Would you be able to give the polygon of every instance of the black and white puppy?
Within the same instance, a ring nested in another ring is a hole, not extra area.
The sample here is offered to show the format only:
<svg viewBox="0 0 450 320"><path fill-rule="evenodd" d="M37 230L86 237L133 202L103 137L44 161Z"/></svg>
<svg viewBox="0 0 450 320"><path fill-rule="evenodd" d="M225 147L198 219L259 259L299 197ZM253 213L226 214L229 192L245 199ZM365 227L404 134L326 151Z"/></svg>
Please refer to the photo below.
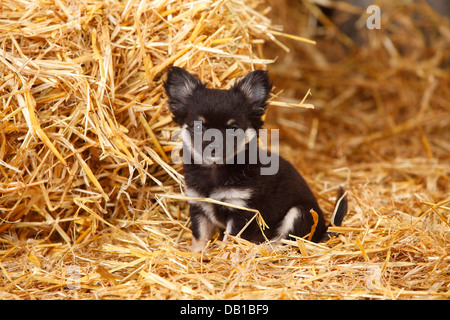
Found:
<svg viewBox="0 0 450 320"><path fill-rule="evenodd" d="M302 237L314 232L309 238L316 243L329 238L323 214L313 194L305 181L293 166L280 156L261 149L257 146L258 133L262 126L268 98L272 87L267 72L259 70L252 72L237 82L230 90L209 89L198 79L181 68L171 66L168 70L167 80L164 85L168 98L168 102L175 121L182 127L181 132L186 190L186 195L193 197L209 198L235 205L258 210L269 228L264 231L266 238L272 240L287 238L290 234ZM265 238L255 219L249 224L255 213L209 202L195 200L190 202L191 229L193 234L192 251L202 251L217 228L229 235L236 235L241 232L241 238L260 244ZM333 219L333 225L340 225L347 211L347 200L340 189ZM311 209L317 213L318 219L314 231L311 230L315 223Z"/></svg>

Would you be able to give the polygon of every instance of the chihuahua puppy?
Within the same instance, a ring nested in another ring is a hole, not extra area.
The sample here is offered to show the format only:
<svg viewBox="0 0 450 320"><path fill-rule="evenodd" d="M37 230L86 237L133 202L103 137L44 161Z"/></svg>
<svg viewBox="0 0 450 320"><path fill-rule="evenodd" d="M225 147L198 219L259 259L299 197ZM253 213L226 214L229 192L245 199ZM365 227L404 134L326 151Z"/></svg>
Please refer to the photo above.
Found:
<svg viewBox="0 0 450 320"><path fill-rule="evenodd" d="M237 82L228 90L210 89L198 79L180 67L170 67L164 85L169 100L168 103L175 122L181 126L181 137L183 144L183 157L186 189L185 194L191 197L209 198L234 205L258 210L268 227L263 233L256 221L248 222L255 216L253 212L214 203L194 200L190 201L191 228L193 236L192 251L197 252L203 250L214 234L217 228L225 232L224 240L230 235L241 237L255 243L260 243L268 239L276 241L294 235L300 237L308 236L312 241L319 242L329 238L323 214L313 194L304 179L290 163L276 154L263 150L257 146L259 131L263 124L262 118L265 112L269 95L272 88L267 72L259 70L252 72ZM331 224L339 226L347 212L347 199L340 188ZM318 221L314 221L312 210L316 212Z"/></svg>

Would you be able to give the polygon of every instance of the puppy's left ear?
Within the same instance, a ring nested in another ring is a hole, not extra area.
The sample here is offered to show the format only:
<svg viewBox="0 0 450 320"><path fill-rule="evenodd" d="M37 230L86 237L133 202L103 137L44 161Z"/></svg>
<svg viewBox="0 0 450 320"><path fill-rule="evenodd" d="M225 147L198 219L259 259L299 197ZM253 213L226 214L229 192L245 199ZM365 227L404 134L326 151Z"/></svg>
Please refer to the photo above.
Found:
<svg viewBox="0 0 450 320"><path fill-rule="evenodd" d="M269 79L268 71L257 70L250 73L240 80L234 85L233 89L243 94L249 104L251 104L253 107L265 109L267 100L269 96L272 86Z"/></svg>

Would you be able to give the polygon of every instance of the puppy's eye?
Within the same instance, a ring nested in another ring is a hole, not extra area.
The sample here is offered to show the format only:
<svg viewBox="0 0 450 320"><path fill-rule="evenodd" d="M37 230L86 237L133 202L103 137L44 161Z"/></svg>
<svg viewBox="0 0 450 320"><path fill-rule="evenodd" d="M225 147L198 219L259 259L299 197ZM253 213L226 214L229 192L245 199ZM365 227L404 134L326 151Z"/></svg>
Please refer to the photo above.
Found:
<svg viewBox="0 0 450 320"><path fill-rule="evenodd" d="M239 129L240 128L236 125L232 125L228 127L230 128L228 129L232 129L230 130L235 131Z"/></svg>

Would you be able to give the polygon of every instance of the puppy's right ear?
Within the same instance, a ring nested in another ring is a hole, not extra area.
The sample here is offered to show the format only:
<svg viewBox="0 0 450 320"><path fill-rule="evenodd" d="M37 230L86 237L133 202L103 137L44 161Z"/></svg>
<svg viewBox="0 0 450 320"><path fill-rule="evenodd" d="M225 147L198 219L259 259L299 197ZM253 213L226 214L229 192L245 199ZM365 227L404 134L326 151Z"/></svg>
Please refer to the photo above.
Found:
<svg viewBox="0 0 450 320"><path fill-rule="evenodd" d="M167 79L164 83L164 87L167 95L169 97L169 101L168 101L170 109L174 116L174 121L181 124L188 113L188 101L196 89L204 86L199 79L193 77L190 73L183 69L178 67L168 67Z"/></svg>

